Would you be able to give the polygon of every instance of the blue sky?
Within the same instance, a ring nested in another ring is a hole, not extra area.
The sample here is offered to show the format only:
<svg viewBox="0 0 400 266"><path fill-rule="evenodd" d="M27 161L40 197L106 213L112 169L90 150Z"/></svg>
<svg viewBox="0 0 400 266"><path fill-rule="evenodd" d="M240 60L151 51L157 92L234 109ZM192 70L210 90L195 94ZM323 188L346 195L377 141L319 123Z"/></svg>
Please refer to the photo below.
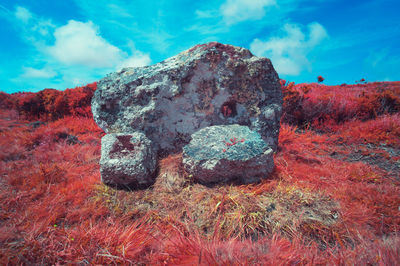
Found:
<svg viewBox="0 0 400 266"><path fill-rule="evenodd" d="M108 73L116 71L125 66L141 66L157 63L197 44L213 41L249 48L255 55L269 57L280 77L293 82L315 82L318 75L325 77L325 84L353 83L363 77L368 81L391 81L400 80L400 0L367 0L359 1L337 0L206 0L199 1L167 0L65 0L61 1L35 0L0 0L0 90L10 93L20 91L37 91L47 88L65 89L83 85L98 80Z"/></svg>

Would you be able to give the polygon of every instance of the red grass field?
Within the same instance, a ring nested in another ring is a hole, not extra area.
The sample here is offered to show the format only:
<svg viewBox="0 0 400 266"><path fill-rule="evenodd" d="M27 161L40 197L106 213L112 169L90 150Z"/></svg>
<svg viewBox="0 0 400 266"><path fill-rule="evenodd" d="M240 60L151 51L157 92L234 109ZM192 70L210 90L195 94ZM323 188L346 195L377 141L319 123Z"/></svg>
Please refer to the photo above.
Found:
<svg viewBox="0 0 400 266"><path fill-rule="evenodd" d="M114 264L195 265L400 265L400 82L389 82L334 86L314 84L286 84L282 81L284 96L284 114L282 120L278 151L275 156L276 168L271 176L259 184L206 187L191 181L185 174L180 163L180 153L163 159L160 164L160 173L154 187L145 190L129 191L116 190L101 184L99 171L100 139L104 134L93 121L90 110L90 100L97 84L65 91L45 90L38 93L0 94L0 264Z"/></svg>

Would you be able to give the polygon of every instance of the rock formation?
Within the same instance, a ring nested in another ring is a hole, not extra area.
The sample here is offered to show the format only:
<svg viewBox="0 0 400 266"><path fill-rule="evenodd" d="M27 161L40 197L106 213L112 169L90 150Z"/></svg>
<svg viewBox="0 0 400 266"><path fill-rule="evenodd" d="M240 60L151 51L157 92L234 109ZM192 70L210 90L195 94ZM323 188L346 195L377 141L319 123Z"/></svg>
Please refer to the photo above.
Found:
<svg viewBox="0 0 400 266"><path fill-rule="evenodd" d="M156 172L157 158L150 141L143 133L136 132L131 134L121 133L111 133L104 136L101 142L101 154L100 169L102 182L109 185L121 187L144 187L153 184Z"/></svg>
<svg viewBox="0 0 400 266"><path fill-rule="evenodd" d="M259 133L252 131L246 126L235 125L212 126L204 128L192 134L192 138L189 144L183 147L183 164L187 172L192 175L194 179L203 183L210 183L223 182L231 180L238 180L244 183L250 183L258 181L267 176L272 172L274 166L273 157L273 150L264 142Z"/></svg>
<svg viewBox="0 0 400 266"><path fill-rule="evenodd" d="M193 133L208 126L237 124L247 126L251 130L259 133L264 141L272 150L276 150L277 146L282 106L282 95L278 76L269 59L253 56L249 50L229 45L225 45L218 43L208 43L194 47L155 65L137 68L125 68L118 72L110 74L98 82L98 87L92 100L92 110L95 121L107 134L114 133L131 134L135 132L141 132L151 141L151 145L158 157L163 157L173 153L181 152L184 145L188 144ZM102 163L107 161L102 158Z"/></svg>

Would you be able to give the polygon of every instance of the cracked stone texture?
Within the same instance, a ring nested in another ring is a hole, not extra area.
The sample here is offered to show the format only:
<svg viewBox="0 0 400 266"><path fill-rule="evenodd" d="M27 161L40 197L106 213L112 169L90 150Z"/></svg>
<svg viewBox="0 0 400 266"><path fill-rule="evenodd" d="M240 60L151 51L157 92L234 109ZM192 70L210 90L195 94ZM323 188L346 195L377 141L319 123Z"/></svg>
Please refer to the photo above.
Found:
<svg viewBox="0 0 400 266"><path fill-rule="evenodd" d="M130 188L139 188L148 186L154 183L155 179L156 166L156 153L152 147L151 142L143 133L136 132L131 134L121 133L113 133L107 134L102 138L101 143L102 148L101 152L100 169L102 182L108 185Z"/></svg>
<svg viewBox="0 0 400 266"><path fill-rule="evenodd" d="M98 87L92 100L92 110L95 121L106 133L125 133L142 132L151 140L153 148L159 156L163 157L173 153L181 152L183 146L189 143L191 134L207 126L237 124L247 126L252 130L258 132L267 145L275 151L277 147L282 109L282 95L278 76L269 59L253 56L249 50L242 48L213 42L196 46L175 56L151 66L132 68L125 68L118 72L111 73L98 82Z"/></svg>
<svg viewBox="0 0 400 266"><path fill-rule="evenodd" d="M193 134L190 143L183 147L183 164L187 172L196 180L202 183L211 183L224 182L234 180L239 180L243 183L250 183L259 181L269 175L272 171L274 166L273 155L273 150L264 142L259 133L251 130L246 126L236 125L211 126L202 129Z"/></svg>

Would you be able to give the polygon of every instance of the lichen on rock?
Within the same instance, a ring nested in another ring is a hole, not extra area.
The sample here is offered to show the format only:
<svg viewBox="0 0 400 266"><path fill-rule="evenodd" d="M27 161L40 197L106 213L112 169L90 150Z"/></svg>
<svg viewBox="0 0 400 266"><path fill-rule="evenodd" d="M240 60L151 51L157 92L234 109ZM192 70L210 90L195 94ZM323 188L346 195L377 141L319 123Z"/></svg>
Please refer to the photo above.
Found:
<svg viewBox="0 0 400 266"><path fill-rule="evenodd" d="M156 155L150 141L143 133L136 132L131 134L123 133L111 133L104 136L101 142L102 148L101 152L100 169L103 184L104 183L113 186L124 188L139 187L137 188L149 186L154 183L156 170Z"/></svg>
<svg viewBox="0 0 400 266"><path fill-rule="evenodd" d="M272 171L274 166L272 149L264 142L259 133L252 131L246 126L235 125L210 126L202 129L193 134L190 143L183 147L183 164L186 170L194 179L203 183L210 183L225 182L235 180L245 183L250 183L258 181L268 176Z"/></svg>

